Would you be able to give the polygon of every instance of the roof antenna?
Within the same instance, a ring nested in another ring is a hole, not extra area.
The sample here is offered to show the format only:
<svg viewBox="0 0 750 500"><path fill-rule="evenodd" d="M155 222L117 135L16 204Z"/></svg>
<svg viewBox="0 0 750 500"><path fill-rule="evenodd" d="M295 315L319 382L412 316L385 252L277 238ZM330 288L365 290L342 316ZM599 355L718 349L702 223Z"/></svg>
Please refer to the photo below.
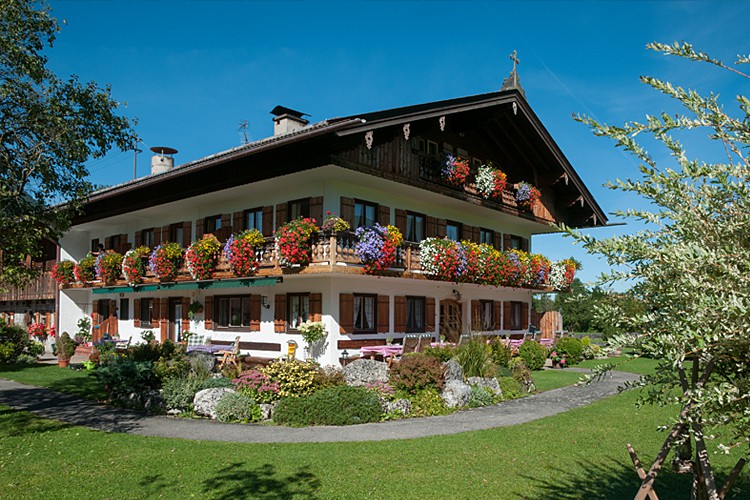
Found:
<svg viewBox="0 0 750 500"><path fill-rule="evenodd" d="M241 140L243 145L245 145L249 143L250 142L248 134L249 123L248 120L244 120L240 122L238 131L239 130L242 134L242 136Z"/></svg>

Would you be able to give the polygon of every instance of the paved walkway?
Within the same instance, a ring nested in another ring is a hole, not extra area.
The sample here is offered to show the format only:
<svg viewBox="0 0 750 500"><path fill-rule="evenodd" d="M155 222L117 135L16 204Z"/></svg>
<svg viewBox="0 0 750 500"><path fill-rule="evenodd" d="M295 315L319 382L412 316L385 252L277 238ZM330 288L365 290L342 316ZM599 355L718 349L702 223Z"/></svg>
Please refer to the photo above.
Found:
<svg viewBox="0 0 750 500"><path fill-rule="evenodd" d="M39 416L102 431L194 440L265 443L380 441L394 439L407 439L450 434L515 425L550 416L582 406L617 393L619 387L627 381L637 380L637 375L612 371L605 379L585 386L568 386L520 399L505 402L498 405L457 412L450 415L399 420L341 427L325 426L298 428L264 425L223 424L214 421L157 416L101 405L88 400L42 388L22 384L0 378L0 403L19 410L32 412Z"/></svg>

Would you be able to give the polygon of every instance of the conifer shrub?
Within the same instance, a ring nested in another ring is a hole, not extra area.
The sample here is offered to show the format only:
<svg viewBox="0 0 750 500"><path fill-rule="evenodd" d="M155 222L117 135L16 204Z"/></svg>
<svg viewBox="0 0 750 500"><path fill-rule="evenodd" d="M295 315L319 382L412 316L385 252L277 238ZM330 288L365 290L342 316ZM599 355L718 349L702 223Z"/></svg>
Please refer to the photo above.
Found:
<svg viewBox="0 0 750 500"><path fill-rule="evenodd" d="M279 424L293 426L326 425L351 425L379 421L382 411L381 405L377 396L372 392L362 387L355 387L344 385L324 389L304 397L282 399L274 411L274 421Z"/></svg>

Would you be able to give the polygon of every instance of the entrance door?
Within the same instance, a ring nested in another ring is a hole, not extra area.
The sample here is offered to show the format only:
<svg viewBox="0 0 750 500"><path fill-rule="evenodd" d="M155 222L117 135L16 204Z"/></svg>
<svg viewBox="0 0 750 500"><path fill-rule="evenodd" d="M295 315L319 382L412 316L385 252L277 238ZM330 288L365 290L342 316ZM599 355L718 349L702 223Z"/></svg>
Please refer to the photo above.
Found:
<svg viewBox="0 0 750 500"><path fill-rule="evenodd" d="M461 303L452 299L446 299L440 302L440 335L445 337L447 342L457 343L461 334L462 326L462 311Z"/></svg>
<svg viewBox="0 0 750 500"><path fill-rule="evenodd" d="M169 298L169 338L175 342L179 342L181 338L181 332L183 311L182 298Z"/></svg>

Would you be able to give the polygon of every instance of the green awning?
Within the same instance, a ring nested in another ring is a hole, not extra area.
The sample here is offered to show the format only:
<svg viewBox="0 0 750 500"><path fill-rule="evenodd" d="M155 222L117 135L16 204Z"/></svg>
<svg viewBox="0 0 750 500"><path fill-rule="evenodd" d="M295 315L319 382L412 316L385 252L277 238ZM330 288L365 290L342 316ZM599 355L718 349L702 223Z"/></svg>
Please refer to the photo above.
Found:
<svg viewBox="0 0 750 500"><path fill-rule="evenodd" d="M283 277L261 277L253 278L199 281L179 282L169 282L129 286L114 286L98 288L93 288L93 294L132 293L149 293L159 291L211 290L226 288L238 288L268 286L273 286L279 283L283 282Z"/></svg>

